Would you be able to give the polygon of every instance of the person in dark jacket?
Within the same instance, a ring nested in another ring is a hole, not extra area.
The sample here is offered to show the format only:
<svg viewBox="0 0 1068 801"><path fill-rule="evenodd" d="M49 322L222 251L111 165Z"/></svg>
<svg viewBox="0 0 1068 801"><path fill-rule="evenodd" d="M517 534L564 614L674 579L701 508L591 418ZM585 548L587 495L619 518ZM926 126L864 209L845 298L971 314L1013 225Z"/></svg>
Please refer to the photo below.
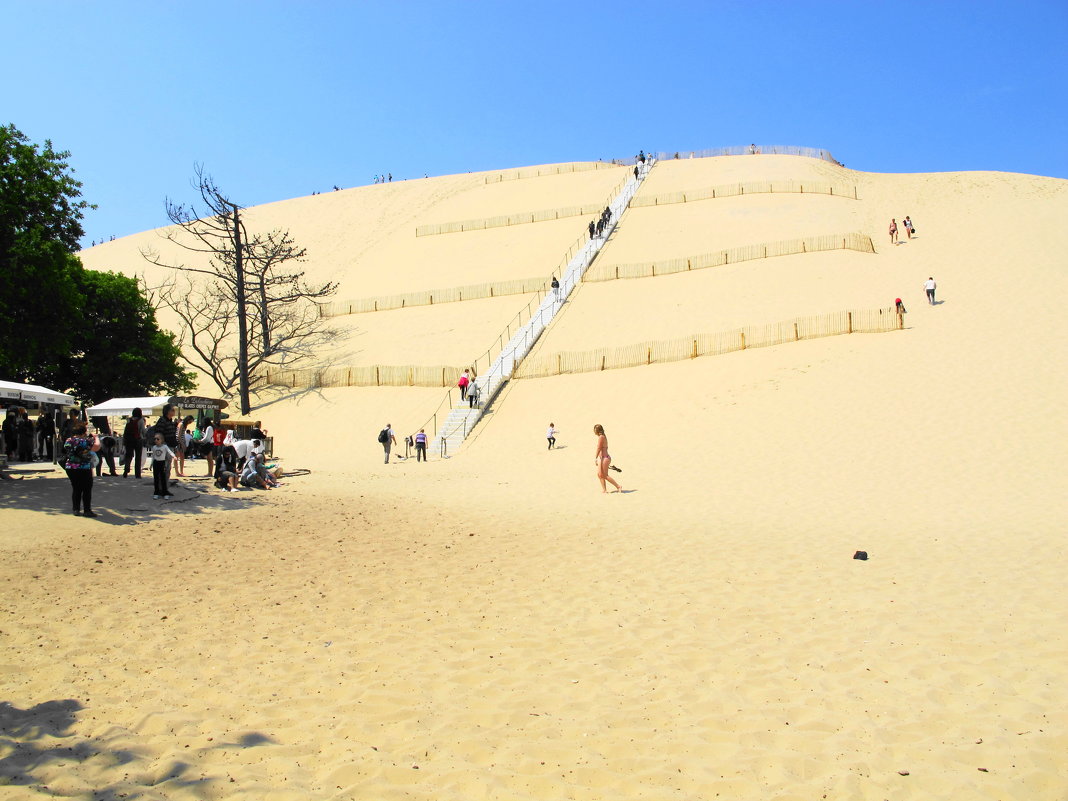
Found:
<svg viewBox="0 0 1068 801"><path fill-rule="evenodd" d="M17 426L17 435L18 453L20 461L31 462L34 460L33 454L34 440L34 426L25 408L20 408Z"/></svg>
<svg viewBox="0 0 1068 801"><path fill-rule="evenodd" d="M45 458L52 463L54 456L54 446L56 430L55 422L51 414L47 412L42 412L38 418L36 425L36 434L38 442L38 453L40 457Z"/></svg>
<svg viewBox="0 0 1068 801"><path fill-rule="evenodd" d="M4 451L9 460L14 458L17 452L17 433L18 421L17 410L13 408L9 408L6 413L2 428L4 447Z"/></svg>
<svg viewBox="0 0 1068 801"><path fill-rule="evenodd" d="M141 478L141 473L146 425L141 408L137 407L132 410L132 414L128 419L123 432L123 443L125 451L123 462L123 478L128 477L130 469L130 463L133 459L135 466L135 478Z"/></svg>

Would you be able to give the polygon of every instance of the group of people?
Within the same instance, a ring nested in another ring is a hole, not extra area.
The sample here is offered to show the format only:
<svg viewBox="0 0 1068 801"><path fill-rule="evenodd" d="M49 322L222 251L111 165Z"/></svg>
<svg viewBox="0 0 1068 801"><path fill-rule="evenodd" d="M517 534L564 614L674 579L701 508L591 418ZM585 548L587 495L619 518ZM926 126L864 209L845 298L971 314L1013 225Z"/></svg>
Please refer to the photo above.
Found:
<svg viewBox="0 0 1068 801"><path fill-rule="evenodd" d="M899 227L896 218L892 218L889 228L889 233L891 244L899 244ZM910 241L916 231L913 223L907 214L900 225L905 229L908 238Z"/></svg>
<svg viewBox="0 0 1068 801"><path fill-rule="evenodd" d="M25 407L12 407L7 409L2 427L4 451L9 461L31 462L38 460L52 461L56 434L56 424L52 414L42 411L34 422Z"/></svg>
<svg viewBox="0 0 1068 801"><path fill-rule="evenodd" d="M392 173L388 173L385 175L374 175L374 183L377 184L384 183L388 183L392 182Z"/></svg>
<svg viewBox="0 0 1068 801"><path fill-rule="evenodd" d="M7 409L2 426L3 443L5 455L9 461L35 461L35 448L36 430L34 422L30 420L28 411L22 407L13 407Z"/></svg>
<svg viewBox="0 0 1068 801"><path fill-rule="evenodd" d="M460 391L461 403L466 401L471 409L478 408L481 392L474 379L471 375L470 369L465 369L457 382L457 386Z"/></svg>
<svg viewBox="0 0 1068 801"><path fill-rule="evenodd" d="M279 485L276 476L267 468L264 452L266 433L257 420L249 440L235 440L231 431L208 421L200 428L195 427L192 415L178 419L178 408L167 403L156 422L150 425L140 408L133 409L122 431L122 478L128 478L132 466L135 478L141 478L143 462L147 455L153 478L153 500L171 499L172 472L184 478L186 459L205 458L207 465L207 475L213 478L216 487L234 493L240 485L253 488L272 489ZM108 433L90 433L78 410L71 410L63 426L63 457L61 462L71 483L73 513L87 517L97 517L92 510L92 488L94 471L99 476L104 465L108 464L110 476L118 475L114 458L115 438Z"/></svg>
<svg viewBox="0 0 1068 801"><path fill-rule="evenodd" d="M612 216L612 211L607 205L602 212L598 220L589 222L588 229L589 235L591 239L601 237L605 229L610 223Z"/></svg>

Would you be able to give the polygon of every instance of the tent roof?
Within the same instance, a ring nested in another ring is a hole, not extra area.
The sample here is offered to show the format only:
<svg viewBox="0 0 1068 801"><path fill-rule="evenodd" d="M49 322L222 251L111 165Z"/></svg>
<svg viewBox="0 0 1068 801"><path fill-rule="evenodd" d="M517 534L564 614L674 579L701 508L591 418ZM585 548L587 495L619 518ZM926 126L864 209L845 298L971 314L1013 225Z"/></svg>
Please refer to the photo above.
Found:
<svg viewBox="0 0 1068 801"><path fill-rule="evenodd" d="M92 417L130 416L135 408L140 408L144 416L160 415L164 405L170 402L170 396L160 397L114 398L87 409L86 413Z"/></svg>
<svg viewBox="0 0 1068 801"><path fill-rule="evenodd" d="M157 416L161 414L163 406L169 403L177 406L183 410L194 410L205 409L209 410L226 408L228 404L224 401L196 396L163 396L159 397L114 398L87 409L87 415L94 417L130 416L134 408L140 408L145 416Z"/></svg>
<svg viewBox="0 0 1068 801"><path fill-rule="evenodd" d="M10 399L14 400L65 405L72 405L74 401L73 397L41 386L4 381L0 381L0 399Z"/></svg>

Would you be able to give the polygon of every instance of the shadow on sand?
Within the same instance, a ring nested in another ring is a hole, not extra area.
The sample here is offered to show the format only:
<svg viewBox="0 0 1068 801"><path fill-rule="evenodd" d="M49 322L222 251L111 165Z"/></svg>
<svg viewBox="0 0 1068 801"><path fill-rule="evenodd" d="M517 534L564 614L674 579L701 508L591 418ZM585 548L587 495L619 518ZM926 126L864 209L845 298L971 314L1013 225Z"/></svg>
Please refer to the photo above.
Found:
<svg viewBox="0 0 1068 801"><path fill-rule="evenodd" d="M73 698L44 702L23 710L7 702L0 702L0 766L0 785L28 787L44 791L42 795L53 796L46 784L61 767L64 773L90 760L110 768L129 765L126 776L136 773L148 774L159 759L148 751L112 748L100 738L85 738L73 732L77 714L87 707ZM206 776L198 769L194 777L191 764L177 760L169 763L165 775L156 777L174 788L191 788L196 797L210 785L222 783L223 778ZM92 798L101 801L114 801L138 796L139 783L124 781L94 788ZM275 744L273 740L258 732L249 732L226 742L221 742L212 748L247 748Z"/></svg>
<svg viewBox="0 0 1068 801"><path fill-rule="evenodd" d="M215 489L210 478L203 476L189 476L172 480L171 489L173 497L167 500L153 500L153 482L150 474L137 480L132 474L127 478L106 476L94 477L92 499L93 510L98 516L94 519L85 519L86 524L134 525L179 514L196 514L207 510L228 509L257 500L263 492L244 488L236 493L223 493ZM30 510L72 518L71 487L64 471L54 466L21 466L17 465L8 470L11 480L0 481L0 509Z"/></svg>

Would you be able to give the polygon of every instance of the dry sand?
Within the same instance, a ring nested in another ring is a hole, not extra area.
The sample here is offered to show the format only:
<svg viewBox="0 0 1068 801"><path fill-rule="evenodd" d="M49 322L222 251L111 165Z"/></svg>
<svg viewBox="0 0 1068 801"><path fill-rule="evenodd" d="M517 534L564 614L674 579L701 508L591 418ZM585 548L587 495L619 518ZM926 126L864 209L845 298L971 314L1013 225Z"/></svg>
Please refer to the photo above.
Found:
<svg viewBox="0 0 1068 801"><path fill-rule="evenodd" d="M812 199L822 234L848 221L874 237L880 252L794 256L681 275L583 286L540 346L579 349L906 299L908 329L888 334L843 336L660 366L513 382L454 459L383 464L374 436L387 419L403 435L423 424L442 397L441 390L371 388L297 392L260 409L287 468L299 472L277 491L222 497L188 481L171 504L157 505L131 480L97 481L97 522L66 516L66 486L58 474L0 483L2 565L0 775L10 798L489 799L1064 799L1068 662L1062 570L1066 523L1064 380L1055 366L1065 343L1066 181L986 173L888 176L854 173L862 200ZM841 171L815 160L760 156L665 163L654 169L647 188L659 191ZM630 211L603 257L627 261L684 254L706 234L673 222L662 208ZM306 205L403 190L420 210L355 261L367 271L417 223L458 218L438 211L429 196L482 192L470 175L286 201ZM738 219L741 203L760 210L759 240L790 237L800 198L708 200L670 208L712 229ZM627 493L602 497L593 475L593 422L605 425ZM548 207L541 178L513 182L506 212ZM895 248L881 239L890 216L914 218L920 236ZM395 282L430 285L439 273L404 263ZM680 232L657 244L656 225L638 237L648 210ZM934 273L944 305L926 306L920 285ZM546 451L543 433L550 419L560 428L558 450ZM456 327L445 306L420 324ZM527 243L540 225L504 229ZM559 206L580 195L578 173ZM466 345L480 353L486 322ZM475 304L457 303L457 315L475 315ZM343 287L366 276L341 271Z"/></svg>

